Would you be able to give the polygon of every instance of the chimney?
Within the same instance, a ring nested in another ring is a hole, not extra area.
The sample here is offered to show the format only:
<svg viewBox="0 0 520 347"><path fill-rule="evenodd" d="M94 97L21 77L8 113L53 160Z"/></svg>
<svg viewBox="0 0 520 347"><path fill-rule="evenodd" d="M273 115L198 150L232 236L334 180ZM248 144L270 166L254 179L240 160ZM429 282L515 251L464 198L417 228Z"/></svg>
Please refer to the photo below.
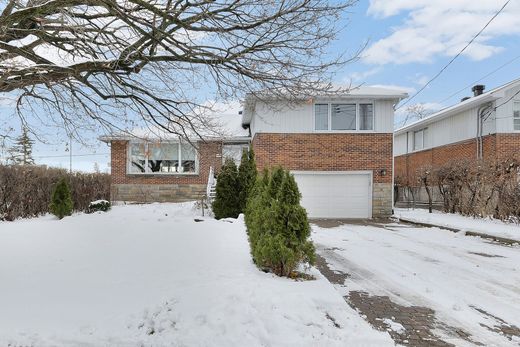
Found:
<svg viewBox="0 0 520 347"><path fill-rule="evenodd" d="M472 87L472 90L474 94L474 96L478 96L484 93L485 85L476 85Z"/></svg>
<svg viewBox="0 0 520 347"><path fill-rule="evenodd" d="M467 96L465 98L464 96L461 100L461 102L463 102L471 98L472 97Z"/></svg>

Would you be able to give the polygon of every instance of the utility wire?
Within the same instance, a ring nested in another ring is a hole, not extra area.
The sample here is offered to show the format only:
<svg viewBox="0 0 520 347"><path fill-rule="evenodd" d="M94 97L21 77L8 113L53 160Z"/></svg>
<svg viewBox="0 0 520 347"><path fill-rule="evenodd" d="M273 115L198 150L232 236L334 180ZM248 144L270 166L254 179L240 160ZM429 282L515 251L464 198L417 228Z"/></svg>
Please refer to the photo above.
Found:
<svg viewBox="0 0 520 347"><path fill-rule="evenodd" d="M33 158L38 159L55 158L59 158L64 157L68 158L71 156L68 154L64 155L60 155L40 156L33 156ZM110 153L92 153L88 154L80 154L72 155L72 157L78 157L95 156L110 155ZM3 158L0 158L1 159L7 159L7 157Z"/></svg>
<svg viewBox="0 0 520 347"><path fill-rule="evenodd" d="M494 15L478 33L468 42L464 48L460 51L432 78L418 91L411 97L406 100L403 104L396 108L396 111L403 107L416 97L429 85L443 73L462 53L477 39L480 35L491 23L504 9L510 2L512 0L507 0L501 8Z"/></svg>
<svg viewBox="0 0 520 347"><path fill-rule="evenodd" d="M479 79L464 87L447 97L440 101L435 102L441 104L446 101L450 99L456 95L464 91L478 83L497 72L520 58L520 54L514 58L508 61L492 71L487 74Z"/></svg>

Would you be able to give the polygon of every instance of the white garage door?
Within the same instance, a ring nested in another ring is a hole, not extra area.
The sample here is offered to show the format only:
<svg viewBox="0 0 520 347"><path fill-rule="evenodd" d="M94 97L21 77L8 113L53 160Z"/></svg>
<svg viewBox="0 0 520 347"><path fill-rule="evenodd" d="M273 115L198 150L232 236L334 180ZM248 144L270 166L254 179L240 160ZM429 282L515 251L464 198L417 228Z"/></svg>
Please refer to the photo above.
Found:
<svg viewBox="0 0 520 347"><path fill-rule="evenodd" d="M371 176L370 172L322 172L318 173L314 172L294 172L294 176L302 195L301 205L307 209L309 218L371 218Z"/></svg>

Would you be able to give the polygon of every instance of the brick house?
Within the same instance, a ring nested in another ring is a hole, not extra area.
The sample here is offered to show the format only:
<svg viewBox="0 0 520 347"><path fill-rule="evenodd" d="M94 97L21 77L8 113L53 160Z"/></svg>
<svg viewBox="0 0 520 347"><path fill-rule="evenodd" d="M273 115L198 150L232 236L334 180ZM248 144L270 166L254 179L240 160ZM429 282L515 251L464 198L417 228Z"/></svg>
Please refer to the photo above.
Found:
<svg viewBox="0 0 520 347"><path fill-rule="evenodd" d="M195 147L180 140L159 140L122 136L108 136L100 138L111 145L112 200L135 201L182 201L199 199L209 191L213 172L218 172L226 156L239 159L243 148L251 143L255 151L258 169L281 165L293 172L302 194L302 203L311 218L368 218L386 216L392 213L393 162L392 158L394 105L407 95L399 91L378 88L362 87L336 97L321 97L291 102L276 100L262 101L249 95L244 102L241 123L244 133L225 139L207 139L195 142Z"/></svg>
<svg viewBox="0 0 520 347"><path fill-rule="evenodd" d="M191 140L192 144L175 137L161 136L159 140L156 136L143 137L114 135L101 137L101 140L109 144L111 148L111 201L157 202L177 202L197 200L208 194L208 184L211 184L214 173L219 171L223 161L227 157L231 157L238 163L243 149L249 146L250 140L249 136L239 136L227 138L207 138L203 140ZM239 116L235 115L239 123Z"/></svg>
<svg viewBox="0 0 520 347"><path fill-rule="evenodd" d="M393 163L392 156L394 111L393 106L407 95L400 91L369 87L362 87L351 90L348 94L331 97L317 97L288 104L279 100L259 99L251 97L246 98L243 114L243 124L249 128L259 170L280 165L292 171L302 194L302 203L311 218L367 218L389 216L392 212Z"/></svg>
<svg viewBox="0 0 520 347"><path fill-rule="evenodd" d="M459 160L490 160L497 161L520 155L520 79L486 92L483 84L472 87L473 97L464 97L460 103L444 109L426 118L397 129L394 135L394 148L395 176L398 181L408 186L419 186L417 172L426 167L435 167ZM424 194L420 194L419 200L425 199Z"/></svg>

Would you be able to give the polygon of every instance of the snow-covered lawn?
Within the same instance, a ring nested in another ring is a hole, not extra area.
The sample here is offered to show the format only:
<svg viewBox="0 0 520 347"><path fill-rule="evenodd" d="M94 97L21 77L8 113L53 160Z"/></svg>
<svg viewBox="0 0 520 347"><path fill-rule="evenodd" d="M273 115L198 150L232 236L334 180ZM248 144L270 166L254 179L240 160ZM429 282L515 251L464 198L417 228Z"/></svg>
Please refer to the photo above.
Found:
<svg viewBox="0 0 520 347"><path fill-rule="evenodd" d="M520 246L505 246L491 243L479 238L466 237L461 234L437 228L424 228L396 223L383 225L356 225L348 224L329 229L314 226L312 237L332 269L350 274L341 290L346 294L353 290L362 290L374 295L385 295L398 304L408 306L414 305L427 307L436 311L437 318L451 327L459 327L473 335L474 339L488 346L517 346L520 342L520 338L516 337L511 341L483 326L493 327L497 325L501 325L500 321L478 311L479 309L499 318L508 323L520 328ZM445 340L460 346L472 345L458 339L454 340L448 336Z"/></svg>
<svg viewBox="0 0 520 347"><path fill-rule="evenodd" d="M388 334L373 330L358 314L347 305L337 291L314 269L310 270L317 280L298 282L258 271L251 262L244 224L241 219L217 221L207 217L198 223L194 221L198 214L191 204L153 204L149 205L115 206L109 213L79 214L59 221L50 216L35 219L0 223L0 345L69 346L343 346L351 345L378 346L393 345Z"/></svg>
<svg viewBox="0 0 520 347"><path fill-rule="evenodd" d="M499 220L467 217L457 214L453 214L436 211L430 214L427 209L413 209L397 208L394 212L395 216L405 218L412 221L431 224L459 229L463 231L472 231L485 234L507 238L520 241L520 225L513 223L506 223Z"/></svg>

